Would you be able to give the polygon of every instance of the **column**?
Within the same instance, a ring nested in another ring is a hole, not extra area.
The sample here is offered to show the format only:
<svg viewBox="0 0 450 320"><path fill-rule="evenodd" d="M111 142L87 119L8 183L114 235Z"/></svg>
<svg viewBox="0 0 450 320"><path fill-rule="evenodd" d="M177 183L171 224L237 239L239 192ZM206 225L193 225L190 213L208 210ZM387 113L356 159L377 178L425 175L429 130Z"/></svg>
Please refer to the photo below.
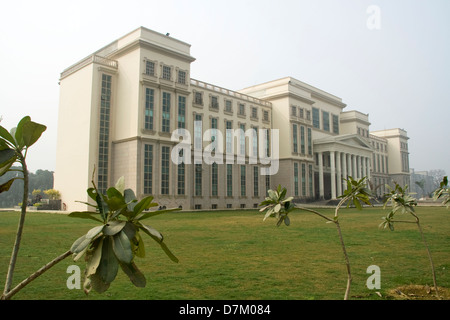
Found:
<svg viewBox="0 0 450 320"><path fill-rule="evenodd" d="M342 158L343 162L342 164L343 172L342 174L345 180L346 179L347 179L347 156L349 155L344 153ZM346 183L344 179L343 181L342 182L342 186L343 190L346 190Z"/></svg>
<svg viewBox="0 0 450 320"><path fill-rule="evenodd" d="M347 154L347 162L348 168L347 179L348 177L348 176L352 176L353 175L352 170L352 158L351 154Z"/></svg>
<svg viewBox="0 0 450 320"><path fill-rule="evenodd" d="M337 195L342 195L342 183L341 174L342 176L341 169L341 152L336 152L336 165L337 183Z"/></svg>
<svg viewBox="0 0 450 320"><path fill-rule="evenodd" d="M324 183L323 164L323 154L322 152L318 152L318 157L319 175L319 195L321 200L324 199Z"/></svg>
<svg viewBox="0 0 450 320"><path fill-rule="evenodd" d="M371 160L368 156L367 159L367 177L369 181L371 178L370 169L371 171Z"/></svg>
<svg viewBox="0 0 450 320"><path fill-rule="evenodd" d="M356 158L356 173L354 178L357 180L358 180L362 177L360 177L361 173L361 166L360 161L361 163L361 157L359 156L355 156Z"/></svg>
<svg viewBox="0 0 450 320"><path fill-rule="evenodd" d="M332 151L330 153L330 159L331 177L331 199L336 199L336 172L335 157L335 153L336 152Z"/></svg>
<svg viewBox="0 0 450 320"><path fill-rule="evenodd" d="M355 179L357 179L357 170L356 157L358 156L354 155L353 154L352 168L352 172L353 176L351 176Z"/></svg>
<svg viewBox="0 0 450 320"><path fill-rule="evenodd" d="M362 167L362 177L365 177L366 175L366 157L361 157Z"/></svg>

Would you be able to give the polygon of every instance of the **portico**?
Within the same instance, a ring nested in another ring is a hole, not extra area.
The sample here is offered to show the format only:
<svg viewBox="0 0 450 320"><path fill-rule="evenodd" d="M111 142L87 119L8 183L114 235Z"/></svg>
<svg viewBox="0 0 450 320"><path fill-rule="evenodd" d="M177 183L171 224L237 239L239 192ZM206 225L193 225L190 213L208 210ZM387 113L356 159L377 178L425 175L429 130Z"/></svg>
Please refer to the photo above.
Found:
<svg viewBox="0 0 450 320"><path fill-rule="evenodd" d="M316 161L316 179L318 187L317 193L320 199L336 199L346 188L346 179L350 176L357 180L363 177L370 179L370 174L372 151L368 142L363 138L355 134L350 134L319 139L314 141L314 146Z"/></svg>

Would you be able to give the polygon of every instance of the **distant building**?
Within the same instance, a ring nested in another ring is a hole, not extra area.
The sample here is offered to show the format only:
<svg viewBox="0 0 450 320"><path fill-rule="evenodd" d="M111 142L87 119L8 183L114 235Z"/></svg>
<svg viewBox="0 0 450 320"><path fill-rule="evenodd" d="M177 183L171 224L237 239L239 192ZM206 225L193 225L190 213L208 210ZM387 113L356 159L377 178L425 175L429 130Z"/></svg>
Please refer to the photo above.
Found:
<svg viewBox="0 0 450 320"><path fill-rule="evenodd" d="M127 187L133 189L138 197L152 194L161 205L186 209L256 208L266 195L268 189L281 184L299 201L337 198L343 191L346 177L368 177L372 186L379 192L384 191L384 184L396 178L400 184L410 179L406 131L399 129L370 132L368 115L357 111L343 111L346 106L340 98L291 77L284 78L234 91L191 78L191 63L196 60L190 54L189 44L145 28L140 27L61 72L55 188L60 191L67 210L86 210L86 205L75 201L89 201L85 190L91 187L92 176L99 190L104 191L123 175ZM192 145L180 152L176 148L180 141L171 139L175 129L187 129L192 139ZM274 164L263 161L266 156L276 157L276 151L271 146L279 148L279 166L276 175L264 175L263 170ZM197 148L203 153L208 152L218 161L194 163ZM178 164L171 158L174 154L190 163ZM229 134L226 129L241 130L247 135ZM279 140L271 140L274 129L278 129ZM225 152L233 151L234 156L229 163ZM218 143L223 145L223 153L218 153Z"/></svg>

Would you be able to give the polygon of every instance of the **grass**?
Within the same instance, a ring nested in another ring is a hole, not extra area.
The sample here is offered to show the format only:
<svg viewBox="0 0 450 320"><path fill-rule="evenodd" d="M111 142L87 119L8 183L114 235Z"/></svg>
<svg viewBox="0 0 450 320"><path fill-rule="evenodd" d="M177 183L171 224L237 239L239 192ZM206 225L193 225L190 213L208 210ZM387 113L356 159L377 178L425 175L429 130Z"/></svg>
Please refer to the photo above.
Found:
<svg viewBox="0 0 450 320"><path fill-rule="evenodd" d="M265 299L272 300L343 299L347 279L344 258L335 227L312 213L296 211L291 214L291 226L275 227L275 219L262 220L264 215L256 211L175 212L154 217L145 221L162 233L168 246L180 260L178 264L171 262L151 238L145 236L146 258L136 258L136 263L147 279L147 287L135 288L121 270L108 291L100 295L93 291L87 296L80 290L69 290L66 286L66 281L70 275L66 271L68 266L75 264L84 270L84 262L75 262L69 257L35 280L16 295L13 299L64 299L77 300L109 299L200 300L215 299L222 300ZM368 208L361 211L354 209L341 209L340 214L342 231L351 263L353 280L349 299L392 299L391 291L399 286L410 285L432 285L431 270L426 252L415 224L398 224L394 232L379 229L378 225L387 212L379 208ZM69 248L75 239L86 233L88 229L96 225L94 221L71 218L64 215L38 212L29 212L27 217L13 284L14 285ZM418 207L417 209L434 261L438 286L450 288L450 211L440 207ZM2 291L17 226L18 212L0 212L0 284ZM381 270L381 290L370 290L366 287L367 269L371 265L378 265ZM332 209L320 209L322 213L332 216ZM374 292L381 292L381 297Z"/></svg>

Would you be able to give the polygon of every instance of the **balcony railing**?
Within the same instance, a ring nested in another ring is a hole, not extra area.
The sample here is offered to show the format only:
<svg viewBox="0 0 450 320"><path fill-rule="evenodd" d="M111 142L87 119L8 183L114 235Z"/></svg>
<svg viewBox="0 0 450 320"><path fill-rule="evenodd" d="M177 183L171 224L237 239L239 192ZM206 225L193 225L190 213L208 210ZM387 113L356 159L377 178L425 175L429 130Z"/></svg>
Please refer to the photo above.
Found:
<svg viewBox="0 0 450 320"><path fill-rule="evenodd" d="M96 55L91 55L68 68L63 71L60 78L62 79L75 72L92 63L94 63L109 67L116 69L118 68L118 61L110 59Z"/></svg>

